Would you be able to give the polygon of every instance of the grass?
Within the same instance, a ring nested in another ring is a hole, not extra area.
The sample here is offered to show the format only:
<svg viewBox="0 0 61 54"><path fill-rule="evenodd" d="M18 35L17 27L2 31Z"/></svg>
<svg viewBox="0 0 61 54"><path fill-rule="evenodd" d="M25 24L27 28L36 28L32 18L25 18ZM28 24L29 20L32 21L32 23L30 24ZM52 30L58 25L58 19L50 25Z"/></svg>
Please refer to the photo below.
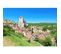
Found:
<svg viewBox="0 0 61 54"><path fill-rule="evenodd" d="M20 38L16 36L12 35L13 36L6 36L3 38L10 39L12 41L12 45L14 42L14 46L37 46L41 45L41 44L35 41L34 41L30 43L24 38Z"/></svg>
<svg viewBox="0 0 61 54"><path fill-rule="evenodd" d="M12 29L11 31L12 28L5 27L4 30L5 33L3 34L6 35L2 38L9 40L7 39L11 39L8 41L11 41L11 45L12 44L15 46L40 46L41 44L35 41L34 41L30 43L28 42L27 38L22 35L24 34L15 33ZM8 43L7 42L7 44L8 44Z"/></svg>
<svg viewBox="0 0 61 54"><path fill-rule="evenodd" d="M12 46L42 46L43 45L43 46L47 46L49 45L52 46L52 43L51 43L50 38L47 38L45 40L38 40L36 41L35 40L31 42L28 42L28 39L27 38L23 36L23 34L15 33L15 31L11 28L9 26L5 26L3 27L3 34L4 36L3 36L3 40L6 40L7 41L7 46L9 43L10 42L10 45L12 45ZM30 27L31 25L44 26L44 28L48 28L49 25L51 25L51 27L49 29L51 29L53 31L51 32L51 37L53 37L56 38L56 41L57 41L57 39L56 36L57 34L56 34L56 31L53 30L57 28L52 26L52 25L56 25L56 24L45 24L45 23L44 24L42 23L42 24L29 24ZM9 41L8 40L9 40ZM4 42L3 42L4 43ZM4 44L3 45L4 45Z"/></svg>

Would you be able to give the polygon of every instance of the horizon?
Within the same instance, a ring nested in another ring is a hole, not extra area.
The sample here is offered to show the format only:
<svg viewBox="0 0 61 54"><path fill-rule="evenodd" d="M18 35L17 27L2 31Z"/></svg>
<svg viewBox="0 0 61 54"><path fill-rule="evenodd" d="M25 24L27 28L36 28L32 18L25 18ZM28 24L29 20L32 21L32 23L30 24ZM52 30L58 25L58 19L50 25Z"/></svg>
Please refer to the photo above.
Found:
<svg viewBox="0 0 61 54"><path fill-rule="evenodd" d="M30 23L58 23L56 22L27 22ZM2 19L4 20L2 21L7 20L9 19ZM13 22L18 23L18 22L13 21ZM10 21L12 21L12 20L8 20Z"/></svg>
<svg viewBox="0 0 61 54"><path fill-rule="evenodd" d="M19 16L23 16L24 18L27 23L57 23L57 8L3 8L3 19L9 20L13 21L17 23L19 18Z"/></svg>

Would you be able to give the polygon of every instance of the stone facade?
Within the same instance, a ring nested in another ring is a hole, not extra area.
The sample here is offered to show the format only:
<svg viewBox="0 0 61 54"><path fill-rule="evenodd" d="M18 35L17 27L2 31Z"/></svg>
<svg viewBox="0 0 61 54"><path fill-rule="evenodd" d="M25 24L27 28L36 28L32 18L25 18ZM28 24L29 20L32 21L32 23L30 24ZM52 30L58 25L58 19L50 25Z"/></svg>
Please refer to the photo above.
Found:
<svg viewBox="0 0 61 54"><path fill-rule="evenodd" d="M26 22L25 22L23 17L21 15L19 18L18 25L19 27L24 28L26 26Z"/></svg>

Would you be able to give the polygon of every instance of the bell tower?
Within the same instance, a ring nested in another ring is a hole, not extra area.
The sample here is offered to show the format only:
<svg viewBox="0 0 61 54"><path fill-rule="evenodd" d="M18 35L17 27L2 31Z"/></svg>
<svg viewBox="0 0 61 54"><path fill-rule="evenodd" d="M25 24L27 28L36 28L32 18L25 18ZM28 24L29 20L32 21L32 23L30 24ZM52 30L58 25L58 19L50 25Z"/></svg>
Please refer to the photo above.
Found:
<svg viewBox="0 0 61 54"><path fill-rule="evenodd" d="M24 20L22 16L19 17L18 26L22 28L24 27L24 21L23 23Z"/></svg>

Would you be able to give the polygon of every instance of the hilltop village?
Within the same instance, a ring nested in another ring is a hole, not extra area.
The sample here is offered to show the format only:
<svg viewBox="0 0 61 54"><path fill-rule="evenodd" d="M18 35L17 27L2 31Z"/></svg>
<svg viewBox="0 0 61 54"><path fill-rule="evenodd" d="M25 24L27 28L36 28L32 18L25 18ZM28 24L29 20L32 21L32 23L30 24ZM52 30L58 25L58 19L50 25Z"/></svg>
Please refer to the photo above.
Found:
<svg viewBox="0 0 61 54"><path fill-rule="evenodd" d="M41 30L44 29L42 27L32 26L32 25L29 27L27 27L28 25L22 16L20 16L18 22L19 23L13 23L12 21L8 20L4 20L3 25L4 26L8 25L9 26L14 30L15 30L15 33L21 33L27 38L29 38L27 39L31 42L36 38L40 39L44 39L46 37L50 35L50 30L47 29L46 31Z"/></svg>

